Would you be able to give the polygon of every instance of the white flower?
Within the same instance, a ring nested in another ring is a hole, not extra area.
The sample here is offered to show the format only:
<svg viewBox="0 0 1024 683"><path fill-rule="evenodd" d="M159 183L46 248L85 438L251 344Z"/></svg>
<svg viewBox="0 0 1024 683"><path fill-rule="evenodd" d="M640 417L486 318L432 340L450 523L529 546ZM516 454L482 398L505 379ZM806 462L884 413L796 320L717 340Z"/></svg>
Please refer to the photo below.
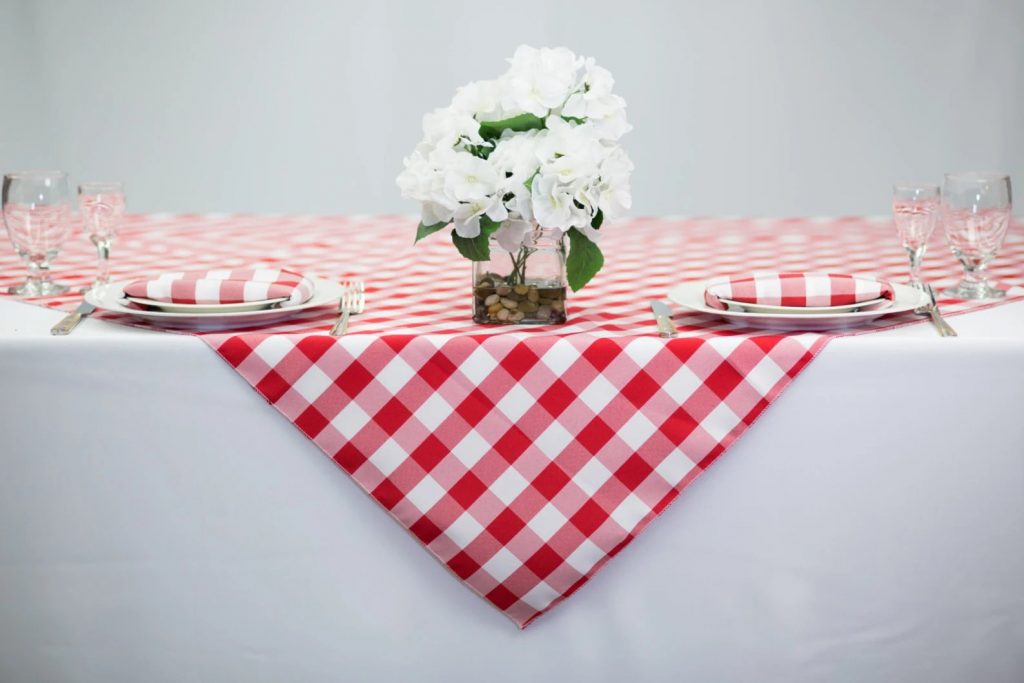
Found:
<svg viewBox="0 0 1024 683"><path fill-rule="evenodd" d="M513 219L505 221L499 229L495 231L494 236L500 247L507 252L514 253L519 251L523 244L528 234L532 231L532 224L526 220Z"/></svg>
<svg viewBox="0 0 1024 683"><path fill-rule="evenodd" d="M452 220L454 214L453 210L445 206L429 201L422 202L421 217L421 222L428 227L440 223L446 224Z"/></svg>
<svg viewBox="0 0 1024 683"><path fill-rule="evenodd" d="M435 205L425 212L429 215L441 217L446 221L451 220L452 212L458 202L447 194L444 186L445 170L459 153L451 149L430 149L429 146L422 145L409 157L405 159L405 169L396 179L404 196Z"/></svg>
<svg viewBox="0 0 1024 683"><path fill-rule="evenodd" d="M540 226L565 231L572 227L581 228L590 224L596 211L583 190L583 183L569 184L560 184L554 175L537 175L532 184L532 200L535 219ZM587 201L580 202L580 197Z"/></svg>
<svg viewBox="0 0 1024 683"><path fill-rule="evenodd" d="M502 78L502 104L505 110L524 112L543 118L553 109L563 105L577 82L577 72L582 62L567 48L535 48L523 45L519 47L510 61L510 69Z"/></svg>
<svg viewBox="0 0 1024 683"><path fill-rule="evenodd" d="M545 121L545 130L538 141L538 156L544 160L551 160L558 155L570 154L593 141L597 141L592 128L586 125L579 125L565 121L561 116L551 115Z"/></svg>
<svg viewBox="0 0 1024 683"><path fill-rule="evenodd" d="M500 222L508 218L508 213L501 201L495 197L489 197L462 204L457 207L454 212L454 226L456 233L465 238L476 238L480 233L480 217L485 214L493 221Z"/></svg>
<svg viewBox="0 0 1024 683"><path fill-rule="evenodd" d="M589 119L586 125L592 130L594 135L598 138L605 141L616 141L625 134L632 130L632 126L628 123L624 108L618 110L603 118L599 119Z"/></svg>
<svg viewBox="0 0 1024 683"><path fill-rule="evenodd" d="M598 176L600 164L606 154L606 149L596 140L583 138L577 140L569 146L562 148L566 150L553 155L542 167L541 172L546 175L555 175L561 183L572 183L579 180L585 180Z"/></svg>
<svg viewBox="0 0 1024 683"><path fill-rule="evenodd" d="M425 115L423 121L424 142L435 147L444 148L450 148L463 141L478 145L485 143L479 132L479 122L475 120L471 114L457 111L451 108L440 108Z"/></svg>
<svg viewBox="0 0 1024 683"><path fill-rule="evenodd" d="M507 178L511 184L522 184L535 172L540 164L540 158L538 154L538 141L541 131L531 130L516 134L506 131L502 138L498 141L488 159L500 175Z"/></svg>
<svg viewBox="0 0 1024 683"><path fill-rule="evenodd" d="M557 180L552 176L538 176L533 181L531 190L534 216L540 226L548 228L557 228L561 229L571 220L571 196L562 191L558 186Z"/></svg>
<svg viewBox="0 0 1024 683"><path fill-rule="evenodd" d="M584 69L582 81L566 102L562 110L563 115L576 118L592 118L599 119L603 118L626 106L623 99L611 93L615 81L607 70L595 65L593 59L587 59Z"/></svg>
<svg viewBox="0 0 1024 683"><path fill-rule="evenodd" d="M459 88L450 105L455 111L483 121L488 120L498 120L504 116L500 105L500 83L496 80L475 81Z"/></svg>
<svg viewBox="0 0 1024 683"><path fill-rule="evenodd" d="M547 135L541 137L539 156L544 160L541 167L541 173L547 175L556 175L560 183L571 183L581 179L596 178L599 172L599 166L610 150L594 136L591 126L571 124L556 116L551 116L546 123L548 127Z"/></svg>
<svg viewBox="0 0 1024 683"><path fill-rule="evenodd" d="M616 146L601 165L601 179L599 185L599 207L606 218L614 218L623 214L631 208L632 203L629 179L634 166L624 150Z"/></svg>
<svg viewBox="0 0 1024 683"><path fill-rule="evenodd" d="M426 160L417 151L404 160L404 169L397 178L397 182L403 197L416 199L422 201L424 200L422 189L428 181L429 175L433 172Z"/></svg>
<svg viewBox="0 0 1024 683"><path fill-rule="evenodd" d="M464 202L482 199L496 194L498 182L498 175L494 168L488 161L465 152L457 154L445 170L444 183L444 191L448 197L459 202Z"/></svg>
<svg viewBox="0 0 1024 683"><path fill-rule="evenodd" d="M526 221L533 221L534 217L533 206L533 201L531 191L525 184L520 183L515 185L511 192L512 198L506 201L505 204L509 212L519 218Z"/></svg>
<svg viewBox="0 0 1024 683"><path fill-rule="evenodd" d="M418 150L404 160L404 170L399 174L397 181L403 196L421 201L432 201L432 193L435 180L439 175L434 166L421 150Z"/></svg>

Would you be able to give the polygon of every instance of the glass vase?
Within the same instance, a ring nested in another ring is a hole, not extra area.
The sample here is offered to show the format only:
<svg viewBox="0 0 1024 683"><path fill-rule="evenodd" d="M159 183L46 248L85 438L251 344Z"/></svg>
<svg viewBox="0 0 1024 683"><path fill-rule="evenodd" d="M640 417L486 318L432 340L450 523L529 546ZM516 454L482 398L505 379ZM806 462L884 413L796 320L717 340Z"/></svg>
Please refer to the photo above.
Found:
<svg viewBox="0 0 1024 683"><path fill-rule="evenodd" d="M566 251L562 231L536 227L527 235L521 247L513 253L503 249L494 237L490 238L490 261L473 262L473 321L482 324L560 324L566 322Z"/></svg>

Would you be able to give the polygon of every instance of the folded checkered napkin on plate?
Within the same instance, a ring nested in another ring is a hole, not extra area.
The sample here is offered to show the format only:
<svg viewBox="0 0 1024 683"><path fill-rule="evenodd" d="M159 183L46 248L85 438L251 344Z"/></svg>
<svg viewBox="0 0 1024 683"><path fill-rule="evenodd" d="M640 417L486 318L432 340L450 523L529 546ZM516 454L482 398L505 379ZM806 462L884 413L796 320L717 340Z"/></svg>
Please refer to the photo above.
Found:
<svg viewBox="0 0 1024 683"><path fill-rule="evenodd" d="M292 306L304 303L311 298L314 288L312 281L297 272L280 269L220 269L164 273L152 279L140 279L129 284L123 289L126 296L141 298L167 303L184 304L230 304L256 302L278 299L286 299L281 306Z"/></svg>
<svg viewBox="0 0 1024 683"><path fill-rule="evenodd" d="M847 305L868 302L880 299L894 300L894 289L888 282L867 277L844 274L816 273L760 273L710 279L705 291L705 301L709 307L724 310L727 306L723 300L752 304L795 307L823 307Z"/></svg>

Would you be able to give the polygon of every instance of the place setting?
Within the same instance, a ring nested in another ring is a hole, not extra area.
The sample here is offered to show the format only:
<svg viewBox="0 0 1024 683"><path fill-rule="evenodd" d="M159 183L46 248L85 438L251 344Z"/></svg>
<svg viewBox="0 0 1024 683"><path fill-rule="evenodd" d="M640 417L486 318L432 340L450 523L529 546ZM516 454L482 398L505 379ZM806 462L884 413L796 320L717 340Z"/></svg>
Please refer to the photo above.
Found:
<svg viewBox="0 0 1024 683"><path fill-rule="evenodd" d="M336 308L337 321L330 331L331 335L345 334L349 315L362 313L365 305L365 284L359 280L335 281L278 268L179 270L136 279L110 280L111 253L125 218L126 199L122 182L84 182L78 186L78 215L71 211L68 173L61 171L28 171L5 174L3 182L3 218L9 238L30 272L24 284L10 287L8 294L25 297L72 296L73 287L52 280L51 265L69 238L78 232L73 228L77 222L96 250L96 276L92 283L76 291L83 296L76 309L51 328L52 335L69 335L83 319L97 311L109 314L111 319L177 330L214 331L272 325L326 306Z"/></svg>
<svg viewBox="0 0 1024 683"><path fill-rule="evenodd" d="M761 272L713 278L707 281L682 283L670 291L667 298L688 311L714 316L736 326L779 330L848 331L903 314L913 314L930 319L941 337L957 337L955 329L943 318L937 298L962 303L1000 300L1007 292L988 283L985 268L994 259L1006 235L1012 209L1010 179L1003 173L946 173L944 187L928 184L897 184L893 186L892 216L900 242L909 257L909 278L905 284L863 275L807 272ZM960 283L937 294L932 284L921 280L921 268L931 235L940 223L950 250L963 266L964 276ZM663 326L668 311L662 302L652 302L659 325ZM662 336L674 336L671 330L662 330Z"/></svg>
<svg viewBox="0 0 1024 683"><path fill-rule="evenodd" d="M750 275L718 278L705 282L684 283L669 292L669 299L690 311L711 315L738 325L781 330L823 330L853 328L884 316L908 312L930 304L926 294L912 287L853 275L818 273L754 273Z"/></svg>
<svg viewBox="0 0 1024 683"><path fill-rule="evenodd" d="M275 324L312 309L333 306L343 315L341 300L354 296L358 301L348 306L348 314L362 312L365 288L361 281L334 282L323 278L308 277L287 270L265 269L244 270L213 270L164 273L152 279L115 282L89 289L84 296L84 304L94 309L176 329L210 331Z"/></svg>

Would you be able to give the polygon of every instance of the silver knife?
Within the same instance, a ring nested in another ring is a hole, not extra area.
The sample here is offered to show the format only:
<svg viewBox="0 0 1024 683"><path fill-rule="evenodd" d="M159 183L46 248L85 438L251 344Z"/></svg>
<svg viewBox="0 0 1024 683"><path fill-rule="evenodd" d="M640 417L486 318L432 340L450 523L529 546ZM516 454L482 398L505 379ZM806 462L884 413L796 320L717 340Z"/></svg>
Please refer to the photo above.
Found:
<svg viewBox="0 0 1024 683"><path fill-rule="evenodd" d="M70 334L73 329L86 317L97 309L93 304L83 301L76 310L68 315L51 328L51 334L61 336Z"/></svg>
<svg viewBox="0 0 1024 683"><path fill-rule="evenodd" d="M650 303L658 327L659 335L665 338L675 338L678 334L677 329L672 320L672 313L668 306L661 301L653 300Z"/></svg>

